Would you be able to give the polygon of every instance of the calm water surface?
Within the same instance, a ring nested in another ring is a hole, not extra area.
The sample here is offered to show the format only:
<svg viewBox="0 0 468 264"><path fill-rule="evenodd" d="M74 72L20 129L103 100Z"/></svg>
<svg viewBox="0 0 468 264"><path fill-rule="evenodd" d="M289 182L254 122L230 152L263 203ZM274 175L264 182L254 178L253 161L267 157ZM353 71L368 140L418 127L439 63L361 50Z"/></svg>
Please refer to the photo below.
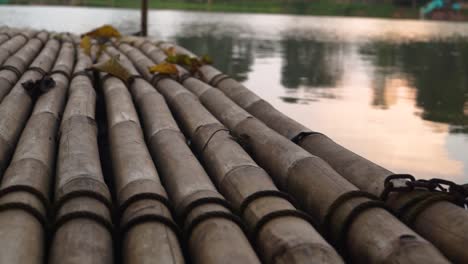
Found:
<svg viewBox="0 0 468 264"><path fill-rule="evenodd" d="M309 17L282 15L255 15L170 11L153 11L150 15L150 34L159 39L175 41L199 54L211 54L217 67L241 81L280 110L312 129L325 133L341 144L395 172L410 173L422 178L441 177L464 183L468 183L468 24L459 23L350 18ZM59 31L83 32L105 23L113 24L126 33L138 31L139 16L137 11L117 9L44 7L38 8L0 6L0 24L40 28Z"/></svg>

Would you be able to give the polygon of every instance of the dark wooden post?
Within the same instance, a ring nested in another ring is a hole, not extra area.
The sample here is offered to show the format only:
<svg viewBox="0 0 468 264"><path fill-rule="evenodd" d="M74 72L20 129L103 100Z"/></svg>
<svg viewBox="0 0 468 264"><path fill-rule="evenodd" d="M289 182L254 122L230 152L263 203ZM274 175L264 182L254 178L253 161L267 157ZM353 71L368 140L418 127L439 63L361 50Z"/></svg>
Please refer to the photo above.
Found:
<svg viewBox="0 0 468 264"><path fill-rule="evenodd" d="M141 5L141 35L143 36L147 36L147 31L148 25L147 27L148 13L148 0L142 0Z"/></svg>

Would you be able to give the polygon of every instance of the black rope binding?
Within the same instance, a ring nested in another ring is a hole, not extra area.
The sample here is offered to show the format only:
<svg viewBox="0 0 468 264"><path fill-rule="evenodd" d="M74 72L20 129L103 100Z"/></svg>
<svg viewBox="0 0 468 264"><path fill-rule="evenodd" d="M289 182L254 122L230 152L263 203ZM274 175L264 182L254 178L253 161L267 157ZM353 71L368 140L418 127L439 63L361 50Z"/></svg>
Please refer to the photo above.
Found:
<svg viewBox="0 0 468 264"><path fill-rule="evenodd" d="M401 193L407 193L416 192L415 196L409 198L401 204L396 206L398 208L393 208L393 213L400 219L408 225L412 226L417 216L430 206L441 201L445 201L453 203L467 210L468 210L468 190L462 186L450 181L436 178L428 180L421 179L417 181L414 176L407 174L394 174L389 176L385 179L384 186L385 187L381 195L381 199L385 202L388 198L389 194L394 192Z"/></svg>
<svg viewBox="0 0 468 264"><path fill-rule="evenodd" d="M261 191L258 191L254 193L251 194L244 199L239 207L239 215L244 217L245 211L252 202L258 199L265 197L274 197L281 198L288 201L289 202L294 206L296 206L296 203L292 196L287 193L279 191L280 190L265 190Z"/></svg>
<svg viewBox="0 0 468 264"><path fill-rule="evenodd" d="M51 76L55 74L60 74L67 78L68 81L70 78L70 74L67 72L63 70L54 70L48 74Z"/></svg>
<svg viewBox="0 0 468 264"><path fill-rule="evenodd" d="M217 87L221 82L227 79L231 79L231 77L225 74L221 73L220 73L216 75L207 83L213 87Z"/></svg>
<svg viewBox="0 0 468 264"><path fill-rule="evenodd" d="M164 205L170 210L172 209L170 205L171 205L168 199L165 197L161 195L154 192L143 192L131 196L120 205L118 209L119 215L121 215L122 216L125 211L131 204L141 200L154 200L160 202Z"/></svg>
<svg viewBox="0 0 468 264"><path fill-rule="evenodd" d="M388 211L387 206L374 195L367 192L361 191L350 191L343 194L336 199L331 205L328 209L322 222L322 232L323 236L331 239L337 249L342 255L346 255L345 245L350 228L356 218L361 214L366 211L370 209L377 208L381 208ZM337 237L332 237L331 226L331 221L333 217L339 208L344 204L350 200L356 198L366 198L371 200L361 203L352 209L341 224Z"/></svg>
<svg viewBox="0 0 468 264"><path fill-rule="evenodd" d="M90 71L91 70L81 70L83 71L78 71L72 74L71 79L71 80L78 76L85 76L89 78L91 80L93 79L92 75Z"/></svg>
<svg viewBox="0 0 468 264"><path fill-rule="evenodd" d="M188 73L183 74L181 77L180 75L179 82L183 84L186 80L192 77L193 76Z"/></svg>
<svg viewBox="0 0 468 264"><path fill-rule="evenodd" d="M207 204L216 204L222 206L227 209L227 210L232 211L232 206L229 202L222 198L218 197L204 197L193 201L189 203L179 215L178 219L181 224L185 221L189 213L195 208L202 205Z"/></svg>
<svg viewBox="0 0 468 264"><path fill-rule="evenodd" d="M55 220L55 222L53 226L52 233L54 233L62 226L66 223L76 219L83 218L91 220L96 222L100 224L106 228L109 232L111 234L113 234L114 227L111 221L105 217L104 217L99 214L93 212L87 211L75 211L77 212L68 213L62 216Z"/></svg>
<svg viewBox="0 0 468 264"><path fill-rule="evenodd" d="M20 70L13 66L9 65L2 65L4 66L0 66L0 70L8 70L12 72L16 75L17 79L21 79L20 78L22 74Z"/></svg>
<svg viewBox="0 0 468 264"><path fill-rule="evenodd" d="M43 70L43 69L39 67L36 67L32 66L34 67L30 67L26 70L29 71L33 71L37 72L43 76L47 74L47 72Z"/></svg>
<svg viewBox="0 0 468 264"><path fill-rule="evenodd" d="M25 34L21 32L15 35L16 36L20 36L24 37L26 41L29 41L29 37Z"/></svg>
<svg viewBox="0 0 468 264"><path fill-rule="evenodd" d="M8 39L9 41L11 38L11 36L9 34L5 33L0 33L0 37L1 35L5 35Z"/></svg>
<svg viewBox="0 0 468 264"><path fill-rule="evenodd" d="M133 84L136 79L140 79L145 80L141 75L132 75L128 78L127 83L127 85L130 86Z"/></svg>
<svg viewBox="0 0 468 264"><path fill-rule="evenodd" d="M173 76L168 74L155 74L152 78L150 82L152 85L156 87L161 80L166 79L173 79L171 80L177 79Z"/></svg>
<svg viewBox="0 0 468 264"><path fill-rule="evenodd" d="M445 196L448 200L452 200L456 204L468 210L468 189L451 181L435 178L428 180L421 179L417 180L414 176L407 174L394 174L387 177L384 182L384 189L380 198L384 201L386 201L390 193L397 192L410 192L416 190L424 190L429 191L432 195ZM414 204L418 201L410 201L403 207L409 207L409 204ZM420 197L416 197L420 201L425 200ZM426 199L435 199L428 196Z"/></svg>

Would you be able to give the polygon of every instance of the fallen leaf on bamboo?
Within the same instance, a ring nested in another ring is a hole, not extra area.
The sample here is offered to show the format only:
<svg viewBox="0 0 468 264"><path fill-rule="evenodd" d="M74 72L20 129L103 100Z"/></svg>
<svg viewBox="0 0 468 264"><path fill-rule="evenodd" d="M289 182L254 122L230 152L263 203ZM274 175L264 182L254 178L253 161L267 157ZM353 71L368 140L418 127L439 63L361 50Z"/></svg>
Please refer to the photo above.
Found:
<svg viewBox="0 0 468 264"><path fill-rule="evenodd" d="M149 68L150 73L170 74L178 74L178 70L175 64L165 62L153 66Z"/></svg>
<svg viewBox="0 0 468 264"><path fill-rule="evenodd" d="M175 47L170 47L168 48L163 50L166 55L169 56L176 56L176 52Z"/></svg>
<svg viewBox="0 0 468 264"><path fill-rule="evenodd" d="M169 63L185 65L189 65L191 64L190 62L191 58L187 55L183 54L179 54L175 55L169 55L166 59L165 61Z"/></svg>
<svg viewBox="0 0 468 264"><path fill-rule="evenodd" d="M209 65L213 64L213 61L211 57L207 55L203 55L201 58L201 63L205 65Z"/></svg>
<svg viewBox="0 0 468 264"><path fill-rule="evenodd" d="M119 55L113 57L107 61L93 65L91 69L110 74L113 76L118 78L126 82L130 79L131 75L120 63L120 60Z"/></svg>
<svg viewBox="0 0 468 264"><path fill-rule="evenodd" d="M65 38L65 34L63 33L57 33L53 35L52 38L56 40L63 41Z"/></svg>
<svg viewBox="0 0 468 264"><path fill-rule="evenodd" d="M113 38L111 37L119 38L122 36L121 35L119 31L110 25L105 25L103 26L98 28L84 34L84 36L88 36L94 38Z"/></svg>
<svg viewBox="0 0 468 264"><path fill-rule="evenodd" d="M91 52L92 42L91 43L91 38L88 36L84 36L81 40L80 44L80 48L82 48L84 53L89 56L90 56Z"/></svg>
<svg viewBox="0 0 468 264"><path fill-rule="evenodd" d="M98 46L98 50L96 55L98 59L102 54L105 50L106 50L107 46L106 44L99 44Z"/></svg>

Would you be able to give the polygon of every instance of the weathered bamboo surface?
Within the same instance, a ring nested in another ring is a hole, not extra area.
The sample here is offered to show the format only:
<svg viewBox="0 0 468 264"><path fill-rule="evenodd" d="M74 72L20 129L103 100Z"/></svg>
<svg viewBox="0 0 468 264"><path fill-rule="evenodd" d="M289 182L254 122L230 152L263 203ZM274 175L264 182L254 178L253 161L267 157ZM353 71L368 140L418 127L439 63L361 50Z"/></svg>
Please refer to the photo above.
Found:
<svg viewBox="0 0 468 264"><path fill-rule="evenodd" d="M55 189L55 206L56 214L54 222L54 234L50 250L49 263L113 263L113 250L111 209L112 199L109 191L105 183L100 162L97 140L97 127L95 118L96 106L96 93L94 89L91 75L83 71L92 65L91 59L80 50L77 55L77 62L72 75L69 66L63 69L71 80L67 103L60 128L59 149L57 160L57 171Z"/></svg>
<svg viewBox="0 0 468 264"><path fill-rule="evenodd" d="M197 99L177 83L169 79L164 79L159 81L155 87L164 96L199 155L204 160L204 164L219 189L233 205L248 225L249 232L265 263L310 263L312 258L315 263L341 263L342 261L336 253L321 237L313 228L275 186L268 174L255 163L242 148L232 139L227 129L199 104ZM136 65L142 65L143 69L153 65L151 61L136 50L123 43L120 48L133 59ZM165 117L160 119L171 121L168 131L180 138L180 133L167 108L163 108L156 112L164 113ZM167 136L161 135L159 139L150 140L151 145L156 144L163 145L162 150L170 149L170 142L175 140L166 140ZM193 156L182 140L179 147L185 151L181 153L174 153L174 160L178 156ZM154 116L152 126L156 133L150 130L152 137L162 134L164 130L157 129L158 120ZM145 115L151 118L150 114L155 112L149 109ZM157 157L169 151L155 153ZM171 162L166 159L162 164Z"/></svg>
<svg viewBox="0 0 468 264"><path fill-rule="evenodd" d="M50 210L50 190L53 180L56 143L56 133L61 113L66 99L66 93L68 86L68 78L60 73L56 73L52 75L57 85L38 99L33 111L22 134L11 162L2 179L0 192L1 196L0 201L0 245L0 263L42 263L45 255L45 238L48 226L48 214ZM67 67L70 72L74 62L72 44L63 44L53 70ZM53 64L56 53L60 45L53 40L48 45L36 65L45 65L43 70L48 71ZM21 88L17 87L18 94L22 95ZM31 73L30 78L37 77Z"/></svg>
<svg viewBox="0 0 468 264"><path fill-rule="evenodd" d="M234 216L230 212L223 197L218 193L203 169L186 145L185 139L178 129L167 108L162 97L157 93L151 85L139 78L132 81L131 90L136 102L140 107L140 111L143 120L149 148L154 158L163 182L167 189L179 221L184 228L192 263L232 263L236 262L249 263L259 263L254 251L251 247L241 228L232 220ZM137 75L136 69L130 69L133 75Z"/></svg>
<svg viewBox="0 0 468 264"><path fill-rule="evenodd" d="M28 81L35 81L41 79L52 67L60 47L59 41L53 39L48 41L45 47L9 93L0 104L0 177L2 176L6 165L7 165L15 148L18 139L31 112L34 101L30 94L25 89L21 84Z"/></svg>
<svg viewBox="0 0 468 264"><path fill-rule="evenodd" d="M3 43L11 38L11 34L10 31L11 31L8 27L4 26L3 26L1 27L0 28L0 45L3 44Z"/></svg>
<svg viewBox="0 0 468 264"><path fill-rule="evenodd" d="M123 238L122 246L123 263L149 263L155 260L159 263L184 263L181 247L177 237L178 233L177 227L172 218L166 191L161 183L155 166L145 143L139 120L130 95L125 84L120 79L107 75L101 74L101 83L106 104L110 147L115 186L115 190L119 205L121 234ZM101 56L101 60L103 63L107 56ZM160 245L157 247L151 247L147 245Z"/></svg>
<svg viewBox="0 0 468 264"><path fill-rule="evenodd" d="M17 51L27 43L30 38L34 37L37 33L38 32L32 31L24 31L20 32L10 32L9 35L10 33L9 39L0 45L0 67L5 61L5 60Z"/></svg>
<svg viewBox="0 0 468 264"><path fill-rule="evenodd" d="M225 75L210 65L205 65L200 68L202 79L216 87L237 104L280 134L294 142L310 153L325 160L335 170L342 176L361 190L380 196L384 190L384 183L386 178L394 173L358 155L336 143L325 135L311 130L298 123L277 110L270 104L241 84ZM458 263L468 262L468 252L465 248L468 243L468 236L460 234L468 234L468 215L464 209L450 202L443 200L439 200L424 207L421 212L413 216L412 213L419 210L417 202L411 207L403 217L410 216L414 219L407 223L416 231L435 245L447 256L452 260ZM395 210L399 210L405 204L421 194L403 194L393 194L387 201L387 205ZM179 53L196 56L191 52L181 47L175 46ZM173 47L170 43L161 45L166 48Z"/></svg>
<svg viewBox="0 0 468 264"><path fill-rule="evenodd" d="M378 262L387 261L391 263L395 262L414 263L423 261L437 263L446 261L444 257L429 243L410 230L387 211L376 205L371 206L372 202L365 195L358 195L344 201L336 206L332 204L346 193L355 193L357 188L343 178L321 159L308 153L298 146L275 132L253 117L228 98L221 92L194 78L189 78L184 79L184 86L196 94L204 105L232 131L243 140L256 161L268 171L282 189L292 194L312 216L325 225L331 226L328 231L328 238L335 242L338 247L346 247L349 254L356 262ZM355 218L345 235L341 231L354 207L369 207ZM152 53L150 48L142 47L155 47L143 41L139 46L155 59L164 60L164 53L154 48ZM372 237L365 235L372 232ZM382 218L387 220L382 224ZM335 210L330 212L331 207Z"/></svg>
<svg viewBox="0 0 468 264"><path fill-rule="evenodd" d="M29 65L37 55L44 45L48 35L46 32L41 32L36 35L36 37L32 38L20 49L6 60L2 66L0 72L0 103L3 99L10 91Z"/></svg>

